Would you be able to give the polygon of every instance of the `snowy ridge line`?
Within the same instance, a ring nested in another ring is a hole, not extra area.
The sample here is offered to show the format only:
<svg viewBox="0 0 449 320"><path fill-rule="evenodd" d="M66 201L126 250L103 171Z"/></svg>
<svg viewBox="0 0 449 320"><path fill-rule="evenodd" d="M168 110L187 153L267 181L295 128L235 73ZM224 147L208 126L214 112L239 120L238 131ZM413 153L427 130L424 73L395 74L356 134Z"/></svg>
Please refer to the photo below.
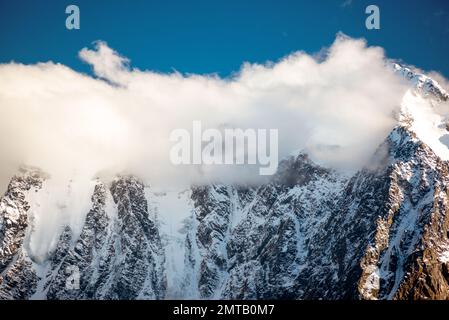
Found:
<svg viewBox="0 0 449 320"><path fill-rule="evenodd" d="M449 98L449 93L436 81L430 77L420 73L414 71L409 67L403 66L397 63L392 62L392 67L394 72L399 74L407 80L415 88L420 90L426 94L431 94L435 97L442 101L447 101Z"/></svg>

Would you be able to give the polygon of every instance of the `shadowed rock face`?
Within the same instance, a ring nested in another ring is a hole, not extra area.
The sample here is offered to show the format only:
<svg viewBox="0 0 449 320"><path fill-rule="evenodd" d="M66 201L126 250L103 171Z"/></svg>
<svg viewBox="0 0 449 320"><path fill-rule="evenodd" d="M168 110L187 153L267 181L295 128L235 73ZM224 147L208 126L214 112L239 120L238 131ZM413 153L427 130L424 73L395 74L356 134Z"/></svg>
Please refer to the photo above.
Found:
<svg viewBox="0 0 449 320"><path fill-rule="evenodd" d="M8 243L16 250L7 255L7 250L2 251L1 257L3 262L14 253L14 263L6 267L6 272L2 272L0 297L16 299L30 298L37 291L37 282L41 283L41 291L36 298L59 299L160 299L165 297L166 283L164 269L164 254L158 231L148 213L143 184L133 177L119 177L112 182L110 190L100 181L95 187L92 197L92 207L86 217L85 224L77 240L74 240L72 231L68 226L63 230L56 248L44 265L46 272L39 278L35 271L37 263L31 260L22 248L25 231L28 225L27 213L28 209L22 193L28 191L33 186L39 188L42 180L31 173L26 173L22 176L15 177L2 201L15 201L7 203L11 207L22 205L18 209L19 219L17 224L3 223L8 216L4 213L2 228L11 239ZM68 277L79 274L79 288L67 285Z"/></svg>
<svg viewBox="0 0 449 320"><path fill-rule="evenodd" d="M446 184L445 186L437 186L434 191L433 204L431 208L431 213L426 222L420 241L420 249L415 252L407 258L405 265L406 274L397 291L394 296L394 299L407 300L430 299L449 300L449 260L447 256L447 249L449 245L448 231L449 229L449 212L448 203L449 189ZM448 174L446 170L445 174L446 178Z"/></svg>
<svg viewBox="0 0 449 320"><path fill-rule="evenodd" d="M409 262L424 253L423 248L429 245L425 230L430 224L435 211L434 198L441 196L441 188L447 188L447 163L442 161L427 147L414 138L412 134L403 128L397 128L389 137L383 147L388 148L389 165L383 167L379 167L374 170L364 170L352 178L346 189L346 195L339 202L337 211L329 222L330 230L327 234L340 234L334 241L333 236L327 236L325 241L332 245L334 258L337 264L331 277L339 280L334 284L347 289L339 294L337 290L331 290L330 298L392 299L397 298L398 290L404 283L408 273L412 272ZM446 247L445 234L440 232L439 246ZM333 286L333 281L329 276L325 279L329 286Z"/></svg>
<svg viewBox="0 0 449 320"><path fill-rule="evenodd" d="M210 186L194 190L192 197L196 202L195 229L189 236L187 252L193 252L192 247L200 248L198 275L199 298L218 297L229 299L448 299L448 293L448 227L448 163L440 159L407 128L398 126L379 148L373 159L372 165L350 177L315 165L304 154L291 158L280 165L280 171L270 184L256 188L239 189L220 186ZM246 202L239 202L233 194L244 190L251 195ZM232 221L239 211L244 212L243 218L236 224ZM195 264L192 253L185 262L191 266Z"/></svg>
<svg viewBox="0 0 449 320"><path fill-rule="evenodd" d="M26 192L34 192L41 187L44 175L38 170L34 168L27 168L21 170L18 174L13 177L5 193L0 202L0 299L27 299L36 288L37 282L37 277L29 257L23 248L23 244L29 224L27 212L30 206L26 200Z"/></svg>

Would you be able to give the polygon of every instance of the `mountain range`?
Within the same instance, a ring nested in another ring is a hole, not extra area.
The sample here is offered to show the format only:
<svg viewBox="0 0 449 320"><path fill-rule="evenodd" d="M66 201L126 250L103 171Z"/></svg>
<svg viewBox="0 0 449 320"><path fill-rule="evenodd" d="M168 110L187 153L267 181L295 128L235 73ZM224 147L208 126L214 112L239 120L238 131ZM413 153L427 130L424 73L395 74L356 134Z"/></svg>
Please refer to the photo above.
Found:
<svg viewBox="0 0 449 320"><path fill-rule="evenodd" d="M36 212L50 208L58 213L77 201L72 198L70 182L65 195L55 206L48 205L49 198L60 196L53 193L50 176L38 168L23 166L11 180L0 202L0 299L352 299L449 299L449 118L437 110L449 99L449 95L434 79L395 63L393 70L407 80L409 88L403 99L396 125L363 169L353 172L326 167L313 161L305 150L283 160L269 182L259 186L214 184L193 186L184 190L160 190L131 175L117 175L111 182L96 178L85 189L90 191L90 202L79 207L87 209L78 231L67 225L59 229L48 249L36 254L36 227L40 223Z"/></svg>

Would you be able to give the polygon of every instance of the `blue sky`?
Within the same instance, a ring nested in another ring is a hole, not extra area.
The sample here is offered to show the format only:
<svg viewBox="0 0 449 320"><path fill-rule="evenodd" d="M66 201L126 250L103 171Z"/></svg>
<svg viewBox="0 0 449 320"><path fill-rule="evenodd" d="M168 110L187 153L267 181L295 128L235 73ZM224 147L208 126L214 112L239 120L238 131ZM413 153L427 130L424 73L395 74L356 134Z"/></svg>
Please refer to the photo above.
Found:
<svg viewBox="0 0 449 320"><path fill-rule="evenodd" d="M427 70L437 70L449 78L449 0L396 0L392 1L334 0L309 1L265 0L236 0L216 1L208 0L158 1L80 0L64 1L0 0L0 62L14 61L28 63L50 60L66 64L77 70L88 72L89 68L78 59L77 54L82 47L90 47L94 40L104 40L113 48L123 55L130 58L134 67L165 72L175 69L183 73L217 73L224 77L238 70L244 61L255 62L275 61L294 51L301 50L312 53L332 43L337 32L341 31L350 36L367 38L369 44L385 47L388 57L400 59ZM365 26L365 7L370 4L378 4L381 12L381 30L367 30ZM78 5L81 12L81 30L67 30L65 26L65 7L70 4Z"/></svg>

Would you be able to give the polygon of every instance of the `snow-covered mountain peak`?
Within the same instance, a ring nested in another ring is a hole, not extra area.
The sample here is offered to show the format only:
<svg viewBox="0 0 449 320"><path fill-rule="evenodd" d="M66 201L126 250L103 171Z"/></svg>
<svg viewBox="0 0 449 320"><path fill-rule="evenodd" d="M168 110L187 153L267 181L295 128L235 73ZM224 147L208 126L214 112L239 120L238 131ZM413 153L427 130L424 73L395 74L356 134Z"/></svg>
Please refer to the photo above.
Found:
<svg viewBox="0 0 449 320"><path fill-rule="evenodd" d="M398 119L398 126L403 127L414 134L416 138L427 145L443 160L449 160L449 94L439 83L430 77L414 71L410 68L394 63L393 66L394 71L404 77L409 84L409 88L406 92L402 99Z"/></svg>
<svg viewBox="0 0 449 320"><path fill-rule="evenodd" d="M426 144L443 160L449 160L449 110L444 110L449 106L445 103L437 102L413 91L409 89L404 96L401 105L401 110L399 116L399 126L403 126L415 134L417 138Z"/></svg>
<svg viewBox="0 0 449 320"><path fill-rule="evenodd" d="M412 87L415 91L419 91L423 96L427 97L429 96L440 101L449 101L449 93L436 81L430 77L420 73L413 71L410 67L403 66L397 63L393 63L393 68L394 72L403 76L410 83Z"/></svg>

